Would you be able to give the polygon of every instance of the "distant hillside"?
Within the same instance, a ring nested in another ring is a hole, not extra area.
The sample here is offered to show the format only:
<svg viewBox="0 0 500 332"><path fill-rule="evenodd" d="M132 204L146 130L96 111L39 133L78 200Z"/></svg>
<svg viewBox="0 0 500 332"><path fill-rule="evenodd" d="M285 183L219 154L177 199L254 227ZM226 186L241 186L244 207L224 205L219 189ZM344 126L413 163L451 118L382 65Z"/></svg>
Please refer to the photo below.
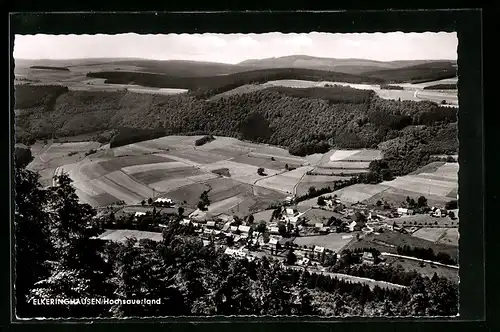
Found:
<svg viewBox="0 0 500 332"><path fill-rule="evenodd" d="M303 55L288 56L260 59L250 59L239 63L239 65L252 66L255 68L301 68L325 70L354 74L362 74L369 71L374 71L388 69L396 69L404 67L419 65L438 61L436 60L406 60L385 62L365 59L345 59L329 58L315 57ZM444 61L446 62L455 63L452 61Z"/></svg>
<svg viewBox="0 0 500 332"><path fill-rule="evenodd" d="M436 62L433 62L395 69L388 69L364 72L363 75L388 81L388 83L401 83L403 82L420 83L456 77L457 73L456 67L451 61L440 61Z"/></svg>
<svg viewBox="0 0 500 332"><path fill-rule="evenodd" d="M190 90L191 95L203 98L207 98L214 95L233 89L246 84L259 83L264 83L269 81L289 79L319 81L333 81L353 83L359 83L376 84L385 83L381 79L328 71L294 68L277 68L273 69L264 69L241 72L227 75L195 77L188 77L138 72L114 71L92 72L88 73L86 77L106 79L106 83L119 84L136 84L144 86L160 88L178 88Z"/></svg>
<svg viewBox="0 0 500 332"><path fill-rule="evenodd" d="M163 132L167 134L187 134L228 136L288 147L291 154L302 155L327 151L330 147L349 148L375 148L379 143L388 142L383 147L395 174L409 173L428 162L430 155L456 152L458 145L456 137L456 109L443 107L431 102L396 101L380 99L369 91L342 87L302 89L284 88L274 88L231 96L213 101L200 100L188 95L171 96L139 94L127 92L61 91L61 87L52 86L50 92L47 87L27 87L16 90L16 107L24 110L16 116L16 138L18 142L28 143L33 140L59 136L68 136L122 128L144 129L144 140ZM43 94L58 96L56 102L51 98L39 98ZM141 131L136 131L132 140L141 140Z"/></svg>

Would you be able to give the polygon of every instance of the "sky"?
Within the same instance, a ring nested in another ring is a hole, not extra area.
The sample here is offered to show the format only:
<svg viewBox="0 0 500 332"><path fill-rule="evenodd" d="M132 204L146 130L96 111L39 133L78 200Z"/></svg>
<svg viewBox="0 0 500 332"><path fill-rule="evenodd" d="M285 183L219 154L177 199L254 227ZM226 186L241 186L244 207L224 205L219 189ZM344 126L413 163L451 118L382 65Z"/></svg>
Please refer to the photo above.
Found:
<svg viewBox="0 0 500 332"><path fill-rule="evenodd" d="M262 34L166 34L148 35L130 34L106 35L102 34L94 35L15 35L13 55L15 59L55 59L110 58L139 58L159 60L184 60L217 62L234 64L249 59L258 59L285 56L297 54L333 58L358 58L382 61L405 60L425 60L430 59L457 60L458 39L456 33L447 33L443 32L407 33L398 32L386 33L337 34L312 32L297 34L268 33Z"/></svg>

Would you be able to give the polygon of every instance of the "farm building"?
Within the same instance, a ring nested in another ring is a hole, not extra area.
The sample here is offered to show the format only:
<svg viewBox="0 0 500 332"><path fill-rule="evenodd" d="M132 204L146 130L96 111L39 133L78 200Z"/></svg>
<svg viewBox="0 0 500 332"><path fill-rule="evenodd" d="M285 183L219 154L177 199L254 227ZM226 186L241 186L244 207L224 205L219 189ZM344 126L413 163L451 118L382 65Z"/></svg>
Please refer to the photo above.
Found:
<svg viewBox="0 0 500 332"><path fill-rule="evenodd" d="M206 225L208 227L215 227L215 221L208 221Z"/></svg>
<svg viewBox="0 0 500 332"><path fill-rule="evenodd" d="M405 215L413 215L414 213L415 212L411 209L403 208L398 208L397 211L398 214L402 216Z"/></svg>
<svg viewBox="0 0 500 332"><path fill-rule="evenodd" d="M323 223L316 223L315 226L315 228L320 229L322 229L324 227Z"/></svg>

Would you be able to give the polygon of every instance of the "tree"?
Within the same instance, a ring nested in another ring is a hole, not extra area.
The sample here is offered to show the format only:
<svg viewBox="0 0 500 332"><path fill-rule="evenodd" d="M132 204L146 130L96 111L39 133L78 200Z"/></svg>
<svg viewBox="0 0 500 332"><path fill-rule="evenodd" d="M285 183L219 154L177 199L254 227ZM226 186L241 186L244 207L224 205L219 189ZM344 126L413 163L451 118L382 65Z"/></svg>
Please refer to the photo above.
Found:
<svg viewBox="0 0 500 332"><path fill-rule="evenodd" d="M251 224L253 223L255 218L254 217L253 215L249 215L247 221L250 225Z"/></svg>
<svg viewBox="0 0 500 332"><path fill-rule="evenodd" d="M449 215L449 217L453 220L456 218L455 213L452 211L450 211L448 215Z"/></svg>
<svg viewBox="0 0 500 332"><path fill-rule="evenodd" d="M453 210L458 208L458 202L457 200L453 200L448 202L445 204L445 209L449 210Z"/></svg>
<svg viewBox="0 0 500 332"><path fill-rule="evenodd" d="M146 202L145 200L142 200L141 203L142 206L145 206Z"/></svg>
<svg viewBox="0 0 500 332"><path fill-rule="evenodd" d="M325 206L326 204L325 198L323 196L319 196L317 200L317 204L320 206Z"/></svg>
<svg viewBox="0 0 500 332"><path fill-rule="evenodd" d="M309 197L311 197L315 196L316 192L316 188L314 186L310 186L312 187L309 187L308 192Z"/></svg>
<svg viewBox="0 0 500 332"><path fill-rule="evenodd" d="M293 249L290 249L288 252L286 259L286 263L289 265L293 265L295 264L297 260L296 256L293 251Z"/></svg>
<svg viewBox="0 0 500 332"><path fill-rule="evenodd" d="M382 204L382 203L379 199L376 203L376 204L379 208Z"/></svg>
<svg viewBox="0 0 500 332"><path fill-rule="evenodd" d="M259 167L257 171L257 174L261 176L262 176L266 175L264 173L265 170L263 169L265 168Z"/></svg>
<svg viewBox="0 0 500 332"><path fill-rule="evenodd" d="M150 199L149 197L147 202L149 205L153 204L153 200L150 196Z"/></svg>
<svg viewBox="0 0 500 332"><path fill-rule="evenodd" d="M280 234L280 235L285 236L287 235L287 230L285 225L281 224L278 226L278 230Z"/></svg>
<svg viewBox="0 0 500 332"><path fill-rule="evenodd" d="M185 211L185 209L181 206L179 206L178 209L178 213L179 217L182 217Z"/></svg>
<svg viewBox="0 0 500 332"><path fill-rule="evenodd" d="M30 148L23 148L25 147L16 146L15 149L14 154L14 158L16 166L17 167L22 168L28 165L34 158L32 155L31 150Z"/></svg>
<svg viewBox="0 0 500 332"><path fill-rule="evenodd" d="M257 231L261 233L264 233L265 232L267 228L266 223L265 221L260 221L257 227Z"/></svg>
<svg viewBox="0 0 500 332"><path fill-rule="evenodd" d="M50 260L53 256L53 248L49 238L50 232L49 226L51 221L50 216L45 209L48 202L48 193L42 188L38 181L39 175L16 165L15 172L15 214L14 223L15 245L15 278L16 304L15 302L16 314L20 317L30 317L38 315L37 308L32 303L28 303L29 290L34 284L50 275L50 268L46 261Z"/></svg>
<svg viewBox="0 0 500 332"><path fill-rule="evenodd" d="M427 201L426 197L422 196L420 196L417 203L419 208L421 208L427 206Z"/></svg>
<svg viewBox="0 0 500 332"><path fill-rule="evenodd" d="M56 186L49 188L52 224L51 241L54 245L56 258L51 267L51 276L39 282L32 291L33 296L72 298L82 297L105 298L113 298L114 288L108 276L113 275L113 269L109 262L104 259L105 241L97 238L100 230L95 218L96 212L90 205L79 203L79 199L68 175L64 173L55 177ZM70 306L65 309L55 308L46 308L53 311L49 315L77 317L93 317L103 310L89 306Z"/></svg>
<svg viewBox="0 0 500 332"><path fill-rule="evenodd" d="M289 170L289 165L287 164L285 164L285 170L289 171L287 170Z"/></svg>

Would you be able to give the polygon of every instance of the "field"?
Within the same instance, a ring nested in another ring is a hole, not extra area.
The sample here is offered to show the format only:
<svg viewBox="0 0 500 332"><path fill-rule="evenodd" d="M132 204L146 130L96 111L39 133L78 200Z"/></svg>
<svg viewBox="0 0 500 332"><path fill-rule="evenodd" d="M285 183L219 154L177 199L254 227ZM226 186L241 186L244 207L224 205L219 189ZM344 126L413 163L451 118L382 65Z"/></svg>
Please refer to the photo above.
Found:
<svg viewBox="0 0 500 332"><path fill-rule="evenodd" d="M326 224L330 217L334 216L338 218L339 214L335 212L319 209L313 209L315 208L307 210L303 216L307 221L309 225L313 226L317 223L321 223Z"/></svg>
<svg viewBox="0 0 500 332"><path fill-rule="evenodd" d="M290 155L287 150L263 144L256 144L225 137L218 137L213 141L196 148L193 143L202 136L169 136L114 148L96 143L65 143L61 145L45 146L38 144L33 147L36 155L42 156L63 156L62 160L49 167L38 158L38 164L34 164L42 174L47 185L51 185L51 178L54 172L67 172L73 180L77 193L82 200L96 207L112 204L122 200L129 204L135 204L154 195L168 197L181 202L186 201L186 205L195 209L202 191L209 190L210 206L207 215L214 215L225 212L244 216L251 212L257 212L295 192L299 194L305 193L311 185L317 188L334 184L334 182L348 177L305 174L317 166L312 161L320 163L331 155L317 155L309 159ZM351 153L354 158L365 159L376 158L381 154L375 150L358 150ZM97 148L97 152L88 156L66 155L74 150L87 151L91 148ZM259 167L264 167L264 175L256 174ZM356 161L340 161L358 166ZM285 165L296 168L287 172ZM343 159L349 159L346 155Z"/></svg>
<svg viewBox="0 0 500 332"><path fill-rule="evenodd" d="M447 278L457 283L459 280L459 271L460 270L426 263L422 264L420 262L412 260L394 257L385 256L385 263L394 266L401 266L404 270L409 272L413 271L417 271L424 276L432 278L435 272L438 276Z"/></svg>
<svg viewBox="0 0 500 332"><path fill-rule="evenodd" d="M442 206L447 202L456 198L458 183L458 163L454 163L434 162L411 174L397 178L391 181L386 181L376 185L370 184L357 184L338 190L331 194L326 194L325 196L336 194L342 202L353 203L361 202L369 204L375 204L378 200L385 201L399 207L401 203L405 201L407 196L416 199L422 195L426 197L429 205ZM354 158L355 154L341 153L335 151L325 154L321 162L321 167L315 167L314 172L325 171L325 159L330 160L330 158ZM309 186L314 186L314 182L308 180L307 185L299 184L298 191L305 192ZM298 203L302 206L315 206L317 198ZM343 163L348 164L348 161L330 161L326 163ZM352 162L356 168L360 162ZM336 178L332 176L332 181Z"/></svg>
<svg viewBox="0 0 500 332"><path fill-rule="evenodd" d="M443 252L449 254L455 261L458 257L458 247L453 245L438 243L426 240L407 234L403 234L396 231L393 232L387 231L376 235L374 234L369 234L359 240L354 239L344 248L352 250L358 248L375 248L382 252L397 254L397 247L399 246L408 245L412 247L432 248L435 253Z"/></svg>
<svg viewBox="0 0 500 332"><path fill-rule="evenodd" d="M331 233L327 235L310 236L302 237L297 237L294 242L300 246L307 245L308 247L316 245L321 246L334 251L337 252L341 251L345 245L347 245L352 239L343 239L342 236L346 234L336 233Z"/></svg>
<svg viewBox="0 0 500 332"><path fill-rule="evenodd" d="M450 245L458 247L459 237L458 228L457 227L453 228L422 228L418 230L414 233L412 235L432 242Z"/></svg>
<svg viewBox="0 0 500 332"><path fill-rule="evenodd" d="M136 240L149 239L155 241L162 241L163 237L162 233L150 232L146 231L128 230L107 230L98 237L103 240L107 240L115 242L123 242L130 238L135 238Z"/></svg>

